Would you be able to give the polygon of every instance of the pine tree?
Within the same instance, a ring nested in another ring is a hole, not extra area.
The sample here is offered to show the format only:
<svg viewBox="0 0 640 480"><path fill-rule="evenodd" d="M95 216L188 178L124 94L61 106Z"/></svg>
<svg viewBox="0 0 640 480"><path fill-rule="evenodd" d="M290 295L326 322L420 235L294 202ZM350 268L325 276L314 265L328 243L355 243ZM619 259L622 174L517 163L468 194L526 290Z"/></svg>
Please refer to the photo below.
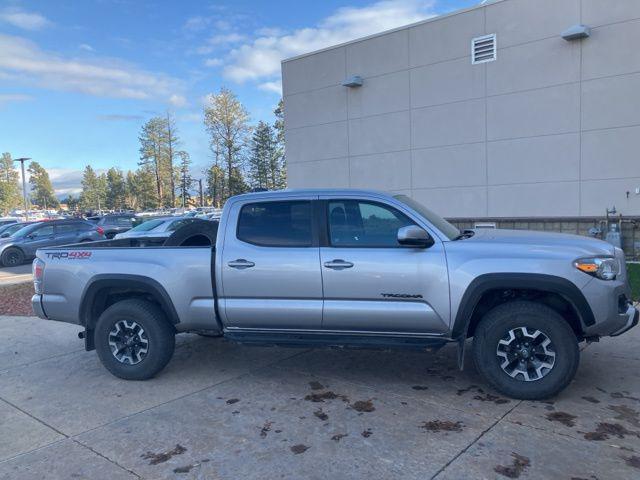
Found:
<svg viewBox="0 0 640 480"><path fill-rule="evenodd" d="M223 206L225 199L224 193L226 190L226 176L224 170L217 165L214 165L206 171L207 196L211 198L213 206L219 208Z"/></svg>
<svg viewBox="0 0 640 480"><path fill-rule="evenodd" d="M113 167L107 171L106 178L107 185L106 192L106 207L110 209L121 209L125 207L126 201L126 192L124 175L120 169Z"/></svg>
<svg viewBox="0 0 640 480"><path fill-rule="evenodd" d="M248 137L250 133L249 120L249 115L247 111L237 98L234 93L223 87L218 94L210 95L208 103L205 107L205 126L210 136L210 142L211 148L216 158L215 166L222 169L226 175L226 179L222 196L223 201L229 197L246 191L246 184L243 179L242 171L243 165L243 155L247 145ZM218 157L222 162L217 163Z"/></svg>
<svg viewBox="0 0 640 480"><path fill-rule="evenodd" d="M249 158L249 169L248 173L250 184L252 188L269 189L273 189L274 182L272 178L272 162L277 153L276 150L276 141L273 129L267 122L260 121L254 131L251 142L251 150Z"/></svg>
<svg viewBox="0 0 640 480"><path fill-rule="evenodd" d="M13 159L9 153L3 153L0 162L0 209L5 214L6 214L21 204L22 200L19 183L20 178L18 172L15 168Z"/></svg>
<svg viewBox="0 0 640 480"><path fill-rule="evenodd" d="M191 197L189 193L193 185L194 180L193 179L190 172L191 161L188 153L184 151L181 151L177 153L180 160L179 169L179 181L180 203L183 208L187 205L188 201Z"/></svg>
<svg viewBox="0 0 640 480"><path fill-rule="evenodd" d="M156 206L161 208L164 204L166 157L166 143L167 138L166 119L155 117L146 122L143 126L139 138L141 144L139 165L154 176L156 193Z"/></svg>
<svg viewBox="0 0 640 480"><path fill-rule="evenodd" d="M165 123L165 144L166 166L170 192L168 201L172 207L175 207L176 201L175 195L176 191L175 182L176 184L176 175L177 171L174 167L174 159L180 154L177 150L180 141L177 135L177 131L173 117L167 112Z"/></svg>
<svg viewBox="0 0 640 480"><path fill-rule="evenodd" d="M98 177L93 168L88 164L83 171L82 186L82 191L80 195L80 206L86 210L98 210L105 205L100 205L100 199Z"/></svg>
<svg viewBox="0 0 640 480"><path fill-rule="evenodd" d="M28 167L28 171L30 175L29 182L31 189L31 197L33 202L40 207L46 209L58 207L59 203L54 192L48 173L38 162L32 161Z"/></svg>
<svg viewBox="0 0 640 480"><path fill-rule="evenodd" d="M273 158L270 170L274 189L281 189L286 188L287 184L285 147L285 134L284 111L284 103L282 98L274 111L276 119L274 123L274 128L276 132L276 154Z"/></svg>

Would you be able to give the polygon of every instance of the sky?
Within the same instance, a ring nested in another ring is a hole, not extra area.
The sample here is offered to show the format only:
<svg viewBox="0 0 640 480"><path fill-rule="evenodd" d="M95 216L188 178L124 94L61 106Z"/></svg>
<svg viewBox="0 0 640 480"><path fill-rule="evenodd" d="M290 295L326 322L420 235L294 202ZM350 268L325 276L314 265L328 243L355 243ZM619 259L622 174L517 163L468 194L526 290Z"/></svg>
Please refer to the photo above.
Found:
<svg viewBox="0 0 640 480"><path fill-rule="evenodd" d="M250 113L252 122L273 120L273 111L281 96L280 60L474 5L479 0L329 0L315 1L293 0L232 0L226 1L184 0L0 0L0 152L9 151L14 157L31 157L47 168L58 196L78 193L83 167L90 165L99 171L115 166L125 170L136 168L139 157L138 134L143 123L151 117L171 112L175 118L184 149L191 155L195 178L202 178L202 170L211 163L208 139L203 126L203 108L208 94L217 92L223 86L233 90Z"/></svg>

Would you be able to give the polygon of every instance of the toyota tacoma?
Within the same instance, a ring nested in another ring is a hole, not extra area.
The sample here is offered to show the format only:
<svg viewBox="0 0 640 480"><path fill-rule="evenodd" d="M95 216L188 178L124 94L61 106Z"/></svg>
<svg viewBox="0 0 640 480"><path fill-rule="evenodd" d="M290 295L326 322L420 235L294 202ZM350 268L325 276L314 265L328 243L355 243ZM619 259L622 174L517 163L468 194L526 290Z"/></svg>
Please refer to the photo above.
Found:
<svg viewBox="0 0 640 480"><path fill-rule="evenodd" d="M95 349L102 363L113 375L130 380L147 380L161 371L172 358L176 333L189 332L222 336L244 344L373 348L436 349L452 342L458 345L458 363L462 369L467 339L472 339L470 355L483 378L502 394L521 399L541 399L555 395L572 381L580 359L579 343L622 334L638 323L638 310L632 305L623 251L597 239L563 234L487 229L461 231L408 196L353 190L294 190L241 195L228 199L211 245L181 246L172 237L182 235L180 229L161 244L138 243L130 238L39 250L33 264L35 291L31 304L40 318L82 325L86 350Z"/></svg>

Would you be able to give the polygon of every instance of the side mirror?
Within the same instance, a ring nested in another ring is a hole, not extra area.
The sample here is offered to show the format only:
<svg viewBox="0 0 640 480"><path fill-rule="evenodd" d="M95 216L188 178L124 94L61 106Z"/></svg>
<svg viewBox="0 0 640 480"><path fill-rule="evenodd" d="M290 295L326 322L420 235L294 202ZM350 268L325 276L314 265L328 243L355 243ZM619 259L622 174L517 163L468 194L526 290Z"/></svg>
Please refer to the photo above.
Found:
<svg viewBox="0 0 640 480"><path fill-rule="evenodd" d="M433 239L426 230L414 225L398 228L397 239L398 243L403 246L418 248L428 248L435 244Z"/></svg>

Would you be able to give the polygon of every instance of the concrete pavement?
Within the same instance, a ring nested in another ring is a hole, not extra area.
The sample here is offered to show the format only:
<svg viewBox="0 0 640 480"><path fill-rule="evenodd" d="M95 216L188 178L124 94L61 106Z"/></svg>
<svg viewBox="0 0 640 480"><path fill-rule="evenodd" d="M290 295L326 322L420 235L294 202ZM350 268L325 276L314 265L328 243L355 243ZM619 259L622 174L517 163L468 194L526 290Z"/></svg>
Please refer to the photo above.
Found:
<svg viewBox="0 0 640 480"><path fill-rule="evenodd" d="M446 348L436 354L243 347L218 339L179 335L177 352L165 372L148 382L127 382L114 378L101 367L94 352L84 352L75 327L26 317L0 317L0 479L73 478L161 478L268 479L272 478L347 479L352 478L465 479L469 478L640 479L640 356L637 352L640 327L616 339L606 339L585 349L576 380L561 396L548 402L523 402L506 399L485 386L471 367L460 373L456 367L454 348Z"/></svg>
<svg viewBox="0 0 640 480"><path fill-rule="evenodd" d="M7 285L11 285L26 282L32 280L31 266L31 262L14 267L4 267L0 268L0 286Z"/></svg>

